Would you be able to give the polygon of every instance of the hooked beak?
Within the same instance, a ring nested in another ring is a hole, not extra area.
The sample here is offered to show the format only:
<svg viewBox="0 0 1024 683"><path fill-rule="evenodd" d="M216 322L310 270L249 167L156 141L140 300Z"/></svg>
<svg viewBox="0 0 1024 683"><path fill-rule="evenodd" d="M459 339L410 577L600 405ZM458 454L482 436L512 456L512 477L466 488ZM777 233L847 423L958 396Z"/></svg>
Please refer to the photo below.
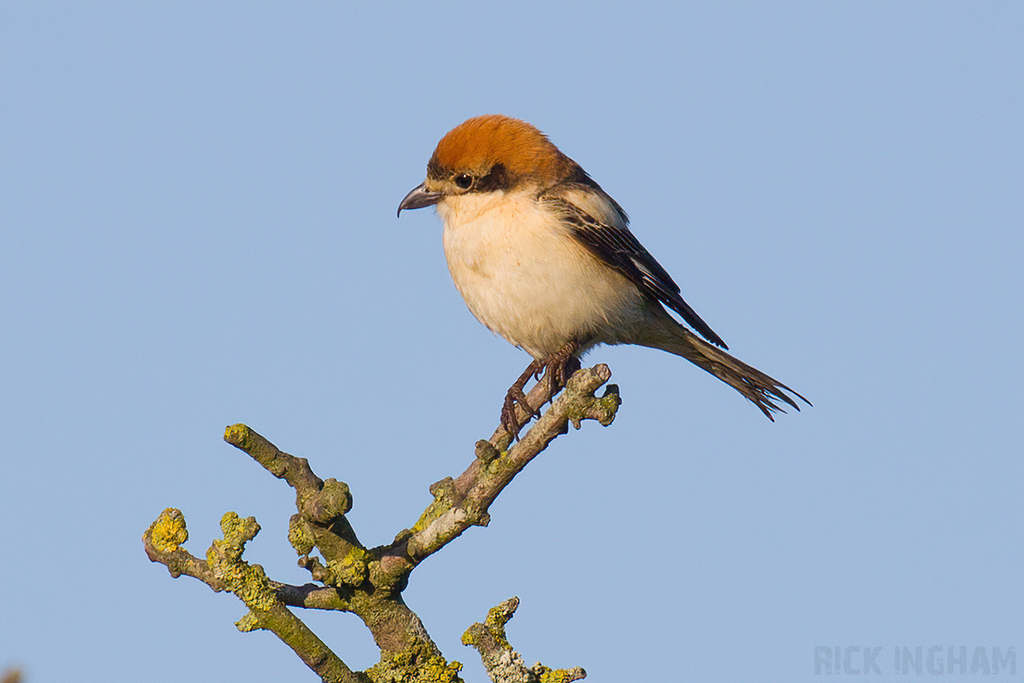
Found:
<svg viewBox="0 0 1024 683"><path fill-rule="evenodd" d="M423 182L407 194L398 207L398 216L400 216L401 211L407 209L416 209L434 205L438 203L444 196L440 193L427 190Z"/></svg>

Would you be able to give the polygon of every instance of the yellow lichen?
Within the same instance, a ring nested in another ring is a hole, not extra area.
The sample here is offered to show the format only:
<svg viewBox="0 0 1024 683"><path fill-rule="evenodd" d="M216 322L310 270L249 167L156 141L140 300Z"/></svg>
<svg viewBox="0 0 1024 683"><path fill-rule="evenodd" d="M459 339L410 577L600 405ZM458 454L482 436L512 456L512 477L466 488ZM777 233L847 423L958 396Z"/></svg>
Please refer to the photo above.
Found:
<svg viewBox="0 0 1024 683"><path fill-rule="evenodd" d="M417 533L429 527L434 521L453 507L455 503L456 493L454 481L449 477L434 484L430 489L434 499L421 515L412 528L412 532Z"/></svg>
<svg viewBox="0 0 1024 683"><path fill-rule="evenodd" d="M293 515L289 523L288 536L289 542L300 556L308 555L313 550L315 543L313 536L309 532L306 524L299 515Z"/></svg>
<svg viewBox="0 0 1024 683"><path fill-rule="evenodd" d="M228 512L222 517L221 528L224 533L224 539L215 539L207 552L207 562L218 578L224 582L229 590L241 599L251 609L264 611L270 609L277 604L277 598L262 567L258 564L250 565L242 559L245 543L253 538L261 529L253 516L243 519L233 512Z"/></svg>
<svg viewBox="0 0 1024 683"><path fill-rule="evenodd" d="M188 533L184 517L180 510L172 508L166 508L149 528L150 537L154 548L161 553L169 553L175 551L188 540Z"/></svg>
<svg viewBox="0 0 1024 683"><path fill-rule="evenodd" d="M357 586L363 583L368 573L369 554L363 549L356 546L350 546L348 552L342 558L328 562L328 567L334 576L335 582L350 586Z"/></svg>
<svg viewBox="0 0 1024 683"><path fill-rule="evenodd" d="M233 444L237 444L244 449L244 445L247 441L251 431L247 425L241 423L233 425L227 427L225 431L224 440Z"/></svg>
<svg viewBox="0 0 1024 683"><path fill-rule="evenodd" d="M419 643L408 650L384 655L378 663L365 672L373 683L462 683L459 673L463 665L457 661L447 662L444 657L431 651L424 643Z"/></svg>
<svg viewBox="0 0 1024 683"><path fill-rule="evenodd" d="M580 679L585 673L578 669L574 670L554 669L537 663L532 669L532 671L542 683L569 683Z"/></svg>
<svg viewBox="0 0 1024 683"><path fill-rule="evenodd" d="M255 614L251 611L250 611L235 624L238 630L243 633L258 630L260 627L259 621Z"/></svg>

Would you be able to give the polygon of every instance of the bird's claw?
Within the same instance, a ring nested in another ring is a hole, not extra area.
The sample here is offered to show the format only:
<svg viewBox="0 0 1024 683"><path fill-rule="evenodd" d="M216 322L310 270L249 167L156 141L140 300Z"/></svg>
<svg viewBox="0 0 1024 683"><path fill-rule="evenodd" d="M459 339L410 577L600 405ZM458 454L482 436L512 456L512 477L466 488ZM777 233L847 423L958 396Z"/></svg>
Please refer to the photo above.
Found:
<svg viewBox="0 0 1024 683"><path fill-rule="evenodd" d="M524 392L525 385L532 378L537 378L544 369L544 365L534 360L524 372L509 389L504 400L500 418L500 424L514 438L518 438L518 433L529 419L539 416L539 410L534 408L530 405ZM526 414L526 421L522 423L518 421L517 406L522 408Z"/></svg>
<svg viewBox="0 0 1024 683"><path fill-rule="evenodd" d="M501 426L515 438L518 438L518 433L529 420L534 417L539 417L540 413L538 409L534 409L529 403L523 390L515 391L516 387L512 387L506 395L501 412ZM522 408L527 416L525 421L521 425L518 418L517 408Z"/></svg>
<svg viewBox="0 0 1024 683"><path fill-rule="evenodd" d="M540 381L548 380L548 394L549 400L566 385L568 380L582 365L575 353L579 346L572 344L567 344L554 356L544 361L534 360L510 388L504 400L499 423L514 439L518 439L519 432L531 418L540 417L540 405L536 408L530 405L524 390L526 384L531 378ZM521 407L526 414L524 423L519 422L517 407Z"/></svg>

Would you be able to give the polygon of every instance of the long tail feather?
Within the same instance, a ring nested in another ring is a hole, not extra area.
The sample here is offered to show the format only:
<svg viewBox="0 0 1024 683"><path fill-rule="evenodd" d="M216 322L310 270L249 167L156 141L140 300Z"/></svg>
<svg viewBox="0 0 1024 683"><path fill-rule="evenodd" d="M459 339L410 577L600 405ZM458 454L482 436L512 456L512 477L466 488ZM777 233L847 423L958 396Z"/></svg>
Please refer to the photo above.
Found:
<svg viewBox="0 0 1024 683"><path fill-rule="evenodd" d="M746 364L724 351L704 341L670 318L668 324L652 329L648 328L641 339L635 340L637 344L659 349L685 358L733 387L754 404L773 422L775 412L786 412L779 403L784 403L799 411L798 399L810 406L810 402L794 390L755 368Z"/></svg>

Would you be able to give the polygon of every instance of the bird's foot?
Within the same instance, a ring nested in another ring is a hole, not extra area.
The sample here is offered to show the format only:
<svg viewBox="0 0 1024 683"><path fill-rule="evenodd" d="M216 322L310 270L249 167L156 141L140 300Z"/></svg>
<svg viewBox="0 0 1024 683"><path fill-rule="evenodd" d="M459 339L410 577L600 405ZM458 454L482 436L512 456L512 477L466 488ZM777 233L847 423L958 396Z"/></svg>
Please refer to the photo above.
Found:
<svg viewBox="0 0 1024 683"><path fill-rule="evenodd" d="M521 407L526 413L526 421L533 417L539 416L539 410L531 407L524 392L525 384L532 378L538 377L545 366L538 361L534 360L508 390L501 411L500 424L514 438L518 438L518 434L525 422L520 424L517 412L517 407Z"/></svg>
<svg viewBox="0 0 1024 683"><path fill-rule="evenodd" d="M533 361L507 392L502 408L500 422L502 427L517 440L520 429L532 418L540 416L539 405L536 409L530 405L524 391L525 386L532 377L548 382L547 395L549 401L563 388L571 375L581 368L581 362L575 354L579 347L576 343L568 343L548 359ZM525 422L520 423L516 407L521 407L526 414Z"/></svg>
<svg viewBox="0 0 1024 683"><path fill-rule="evenodd" d="M544 362L544 377L549 381L549 398L553 398L566 384L570 377L581 368L581 360L575 355L579 347L576 343L570 342L565 345L553 356Z"/></svg>

